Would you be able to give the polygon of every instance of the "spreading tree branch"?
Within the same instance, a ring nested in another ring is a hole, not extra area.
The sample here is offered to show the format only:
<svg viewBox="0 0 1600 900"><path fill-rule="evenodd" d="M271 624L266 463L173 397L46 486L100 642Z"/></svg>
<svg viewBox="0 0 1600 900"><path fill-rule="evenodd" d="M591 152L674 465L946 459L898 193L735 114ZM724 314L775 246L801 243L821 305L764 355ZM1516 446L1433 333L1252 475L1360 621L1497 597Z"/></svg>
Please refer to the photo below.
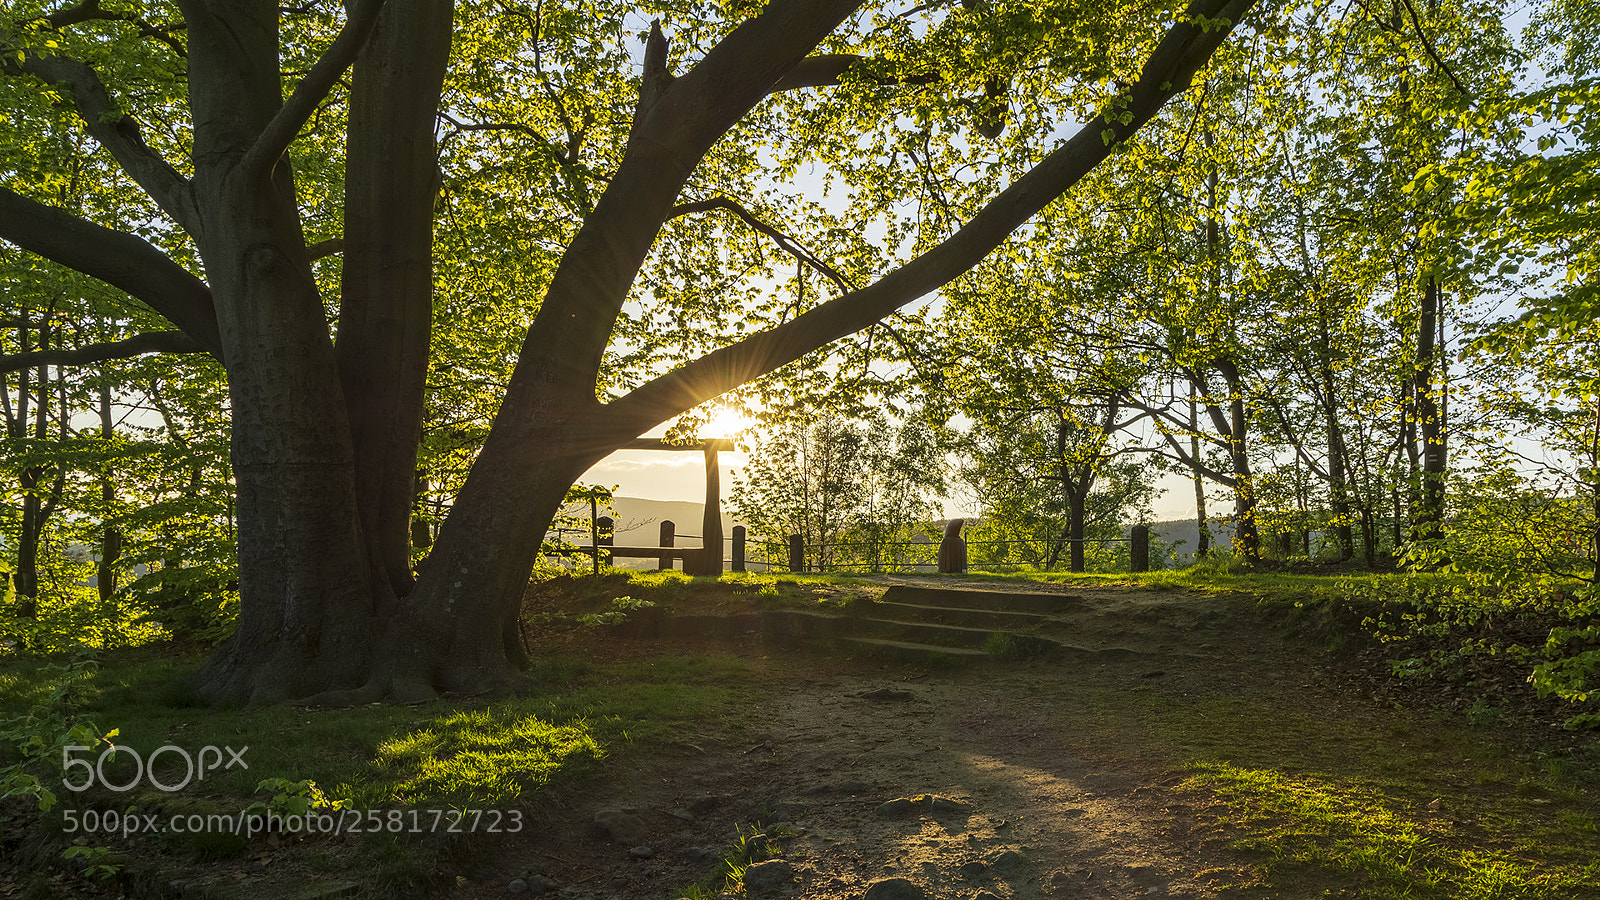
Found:
<svg viewBox="0 0 1600 900"><path fill-rule="evenodd" d="M108 11L101 8L99 0L85 0L79 4L59 10L44 17L44 21L58 31L86 21L118 21L136 25L141 36L154 38L169 47L180 57L187 57L187 50L174 34L184 29L184 24L156 25L129 13Z"/></svg>
<svg viewBox="0 0 1600 900"><path fill-rule="evenodd" d="M1194 0L1153 51L1136 83L1107 107L1104 113L987 204L972 219L943 242L872 284L820 305L793 320L710 353L637 388L608 406L617 431L635 434L737 386L794 361L836 339L872 325L900 307L934 291L978 263L1016 229L1065 192L1141 128L1172 97L1184 91L1255 0Z"/></svg>
<svg viewBox="0 0 1600 900"><path fill-rule="evenodd" d="M32 200L0 186L0 237L24 249L91 276L127 292L167 318L205 350L221 359L221 341L210 287L158 249L135 236L86 221L60 209Z"/></svg>
<svg viewBox="0 0 1600 900"><path fill-rule="evenodd" d="M797 89L840 86L843 74L855 66L870 62L869 58L855 54L826 54L804 58L780 78L771 88L772 93ZM939 83L942 79L938 73L926 73L901 77L886 77L867 72L864 77L872 83L885 86L894 85L926 85Z"/></svg>
<svg viewBox="0 0 1600 900"><path fill-rule="evenodd" d="M676 218L701 212L719 209L732 213L746 223L751 229L769 237L783 250L801 263L809 266L828 278L843 291L849 292L854 287L836 270L789 236L767 224L736 201L724 196L710 199L679 204L670 211L668 218Z"/></svg>
<svg viewBox="0 0 1600 900"><path fill-rule="evenodd" d="M332 238L309 245L306 249L309 261L316 261L334 255L342 253L344 248L344 242L342 238Z"/></svg>
<svg viewBox="0 0 1600 900"><path fill-rule="evenodd" d="M300 131L344 73L356 60L377 22L384 0L356 0L349 8L347 19L339 33L269 122L247 152L241 164L244 171L268 175Z"/></svg>
<svg viewBox="0 0 1600 900"><path fill-rule="evenodd" d="M89 345L77 348L53 348L0 356L0 374L36 366L74 366L115 359L125 359L153 353L204 353L206 349L182 331L163 331L138 335L123 340Z"/></svg>
<svg viewBox="0 0 1600 900"><path fill-rule="evenodd" d="M0 70L8 74L29 74L51 86L65 86L70 92L79 115L90 135L110 152L124 170L175 222L193 233L197 215L187 180L169 163L145 143L136 120L121 112L95 70L81 61L24 49L20 59L13 53L0 62Z"/></svg>
<svg viewBox="0 0 1600 900"><path fill-rule="evenodd" d="M1440 56L1427 34L1413 5L1410 0L1399 0L1406 10L1425 51L1444 74L1450 79L1457 91L1464 97L1471 97L1460 80L1453 71Z"/></svg>

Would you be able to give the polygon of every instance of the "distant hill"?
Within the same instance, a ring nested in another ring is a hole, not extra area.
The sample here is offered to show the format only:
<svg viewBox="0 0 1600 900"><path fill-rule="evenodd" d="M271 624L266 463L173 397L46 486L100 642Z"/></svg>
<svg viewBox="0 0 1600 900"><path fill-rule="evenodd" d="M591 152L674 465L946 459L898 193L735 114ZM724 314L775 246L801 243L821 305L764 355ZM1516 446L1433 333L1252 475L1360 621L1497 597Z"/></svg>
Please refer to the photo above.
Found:
<svg viewBox="0 0 1600 900"><path fill-rule="evenodd" d="M618 535L617 543L652 547L658 542L660 522L673 521L678 537L674 545L688 547L701 547L700 535L703 529L704 503L688 501L666 501L638 498L617 497L612 502ZM722 517L724 537L729 536L736 523L725 509Z"/></svg>
<svg viewBox="0 0 1600 900"><path fill-rule="evenodd" d="M1198 544L1199 529L1197 519L1186 519L1151 523L1152 539L1168 545L1169 558L1177 565L1186 565L1191 563ZM1211 548L1226 548L1231 544L1233 532L1232 522L1227 520L1208 519L1207 526L1211 533ZM1153 546L1152 558L1156 552Z"/></svg>

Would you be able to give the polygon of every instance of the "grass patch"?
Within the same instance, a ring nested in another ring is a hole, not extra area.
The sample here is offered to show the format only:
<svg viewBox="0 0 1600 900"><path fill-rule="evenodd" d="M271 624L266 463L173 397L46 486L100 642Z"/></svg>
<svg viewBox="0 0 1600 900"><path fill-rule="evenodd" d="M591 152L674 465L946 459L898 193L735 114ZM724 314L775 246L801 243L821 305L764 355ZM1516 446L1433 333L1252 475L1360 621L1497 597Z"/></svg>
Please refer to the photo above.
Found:
<svg viewBox="0 0 1600 900"><path fill-rule="evenodd" d="M775 839L781 835L770 834L755 826L736 825L734 840L731 847L725 851L712 871L692 884L681 889L675 895L688 900L713 900L730 892L736 895L745 894L744 879L746 871L753 864L781 856L783 851Z"/></svg>
<svg viewBox="0 0 1600 900"><path fill-rule="evenodd" d="M1362 896L1383 900L1432 897L1482 900L1520 898L1535 900L1592 896L1599 887L1600 866L1549 872L1546 860L1519 859L1514 851L1458 847L1452 823L1409 808L1379 790L1313 777L1293 777L1274 770L1215 764L1201 765L1184 786L1209 791L1227 806L1217 822L1239 833L1232 846L1258 856L1257 875L1262 882L1276 887L1322 885L1326 897L1335 886Z"/></svg>
<svg viewBox="0 0 1600 900"><path fill-rule="evenodd" d="M1600 897L1600 831L1600 785L1586 755L1561 760L1512 751L1484 733L1428 714L1338 703L1270 690L1177 693L1153 684L1092 697L1089 734L1181 774L1185 803L1196 808L1196 828L1242 853L1247 873L1217 869L1212 884L1227 896L1243 898L1313 897L1436 898L1455 900L1593 900Z"/></svg>
<svg viewBox="0 0 1600 900"><path fill-rule="evenodd" d="M742 712L764 695L766 681L749 662L729 655L639 657L609 663L583 658L548 658L539 663L526 693L502 698L405 706L374 705L338 710L313 710L284 706L238 709L204 709L176 704L168 685L204 661L196 652L164 656L149 647L103 655L99 669L77 689L74 716L117 734L113 742L146 758L168 744L196 756L203 747L232 748L244 764L212 771L172 793L154 788L127 752L105 761L105 780L135 785L124 792L56 790L59 800L36 840L48 844L68 809L150 813L157 816L231 814L274 796L256 788L266 778L294 784L310 781L332 801L347 800L355 810L534 810L550 790L574 791L603 778L632 778L643 760L668 758L689 748L739 736ZM289 842L352 880L393 886L396 896L428 889L444 858L460 851L452 842L418 842L420 835L308 836ZM130 862L127 877L197 877L185 868L246 857L265 835L248 842L233 835L94 836ZM0 683L0 721L24 714L52 695L51 672L44 661L28 660L7 668ZM152 772L165 785L184 781L183 754L162 752ZM62 772L38 765L40 779L59 786ZM15 747L0 747L0 766L16 761Z"/></svg>
<svg viewBox="0 0 1600 900"><path fill-rule="evenodd" d="M399 802L411 802L411 798L446 801L453 806L468 806L480 802L491 807L515 802L525 793L543 787L564 770L569 773L605 755L588 721L580 718L559 726L534 716L521 716L485 709L452 714L428 726L382 742L376 747L375 766L397 772L389 792Z"/></svg>

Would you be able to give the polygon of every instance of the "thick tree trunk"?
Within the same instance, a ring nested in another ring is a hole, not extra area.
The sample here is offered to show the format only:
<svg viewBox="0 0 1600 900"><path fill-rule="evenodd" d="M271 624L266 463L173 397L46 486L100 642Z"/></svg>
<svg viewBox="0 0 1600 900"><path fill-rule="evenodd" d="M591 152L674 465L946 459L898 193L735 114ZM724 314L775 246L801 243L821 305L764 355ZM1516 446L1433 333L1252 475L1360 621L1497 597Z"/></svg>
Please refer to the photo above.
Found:
<svg viewBox="0 0 1600 900"><path fill-rule="evenodd" d="M272 702L361 685L369 673L378 609L389 605L374 592L358 515L351 431L321 297L312 276L287 159L269 161L268 172L242 166L248 150L280 107L276 5L242 0L185 3L197 163L192 192L203 229L195 237L216 304L232 412L231 453L238 500L238 573L242 600L236 632L198 674L199 696L213 702Z"/></svg>
<svg viewBox="0 0 1600 900"><path fill-rule="evenodd" d="M449 52L453 12L451 0L388 0L354 69L348 132L342 278L337 356L350 419L356 464L358 505L375 579L400 597L411 590L411 514L429 354L433 288L432 257L434 201L439 189L434 127Z"/></svg>
<svg viewBox="0 0 1600 900"><path fill-rule="evenodd" d="M545 531L574 480L612 449L594 432L600 405L591 399L563 402L537 391L507 396L492 431L420 571L417 586L394 627L387 633L371 691L404 700L432 696L437 690L474 691L506 685L526 660L518 622L523 595Z"/></svg>

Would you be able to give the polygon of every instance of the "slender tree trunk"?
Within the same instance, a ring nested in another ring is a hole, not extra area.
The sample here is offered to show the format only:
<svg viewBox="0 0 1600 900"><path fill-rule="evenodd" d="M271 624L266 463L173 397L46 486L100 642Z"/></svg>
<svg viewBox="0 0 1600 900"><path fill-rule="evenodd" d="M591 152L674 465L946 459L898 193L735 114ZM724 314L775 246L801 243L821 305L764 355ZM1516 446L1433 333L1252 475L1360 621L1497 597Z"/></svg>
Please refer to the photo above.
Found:
<svg viewBox="0 0 1600 900"><path fill-rule="evenodd" d="M1086 568L1084 541L1085 535L1086 497L1076 489L1069 493L1069 522L1068 533L1071 556L1071 571L1077 573L1085 572Z"/></svg>
<svg viewBox="0 0 1600 900"><path fill-rule="evenodd" d="M1590 488L1592 518L1591 525L1592 532L1590 546L1593 562L1591 582L1600 586L1600 398L1596 398L1594 426L1591 438L1589 471L1591 480Z"/></svg>
<svg viewBox="0 0 1600 900"><path fill-rule="evenodd" d="M1191 468L1197 520L1197 538L1196 559L1203 559L1208 556L1211 544L1211 535L1208 523L1205 490L1205 479L1198 468ZM1190 443L1191 458L1197 462L1200 458L1200 443L1197 431L1198 425L1196 400L1192 386L1189 398L1189 420L1191 424Z"/></svg>
<svg viewBox="0 0 1600 900"><path fill-rule="evenodd" d="M101 499L105 512L106 519L102 526L101 545L96 572L97 590L102 603L108 603L114 595L117 585L117 563L121 553L122 539L120 530L113 524L113 513L116 497L112 466L107 462L102 464L100 476ZM98 406L102 435L109 443L114 434L114 422L112 416L110 388L108 381L103 379L99 388Z"/></svg>
<svg viewBox="0 0 1600 900"><path fill-rule="evenodd" d="M1212 362L1228 388L1228 450L1235 480L1236 530L1234 543L1240 557L1249 565L1260 558L1261 546L1256 517L1258 499L1254 489L1252 468L1248 453L1249 425L1241 375L1235 363L1226 357L1220 357Z"/></svg>
<svg viewBox="0 0 1600 900"><path fill-rule="evenodd" d="M22 514L18 536L17 567L13 579L16 592L15 606L17 617L35 619L38 613L38 553L43 531L42 500L39 495L39 471L36 467L22 470L19 483L23 491Z"/></svg>
<svg viewBox="0 0 1600 900"><path fill-rule="evenodd" d="M1352 558L1354 544L1345 448L1343 436L1338 419L1337 385L1329 356L1325 352L1321 374L1324 382L1324 422L1327 444L1330 509L1334 519L1333 528L1338 548L1338 557L1341 562ZM1329 337L1324 329L1324 348Z"/></svg>
<svg viewBox="0 0 1600 900"><path fill-rule="evenodd" d="M39 567L39 552L46 524L54 508L54 500L46 501L42 484L49 470L43 465L31 465L21 471L19 479L23 494L22 515L19 529L17 570L14 580L17 593L16 606L18 617L35 619L38 615ZM36 391L36 401L32 405L32 438L40 443L47 439L50 420L51 379L49 367L39 366L31 382ZM40 320L38 348L47 349L50 343L47 320ZM54 499L58 499L65 479L57 477Z"/></svg>
<svg viewBox="0 0 1600 900"><path fill-rule="evenodd" d="M1447 462L1443 409L1437 400L1433 379L1439 348L1436 343L1441 307L1441 294L1436 276L1429 278L1422 293L1417 332L1417 349L1412 390L1415 401L1417 430L1421 443L1421 478L1412 517L1413 537L1419 541L1433 541L1441 536L1444 508L1444 481Z"/></svg>

